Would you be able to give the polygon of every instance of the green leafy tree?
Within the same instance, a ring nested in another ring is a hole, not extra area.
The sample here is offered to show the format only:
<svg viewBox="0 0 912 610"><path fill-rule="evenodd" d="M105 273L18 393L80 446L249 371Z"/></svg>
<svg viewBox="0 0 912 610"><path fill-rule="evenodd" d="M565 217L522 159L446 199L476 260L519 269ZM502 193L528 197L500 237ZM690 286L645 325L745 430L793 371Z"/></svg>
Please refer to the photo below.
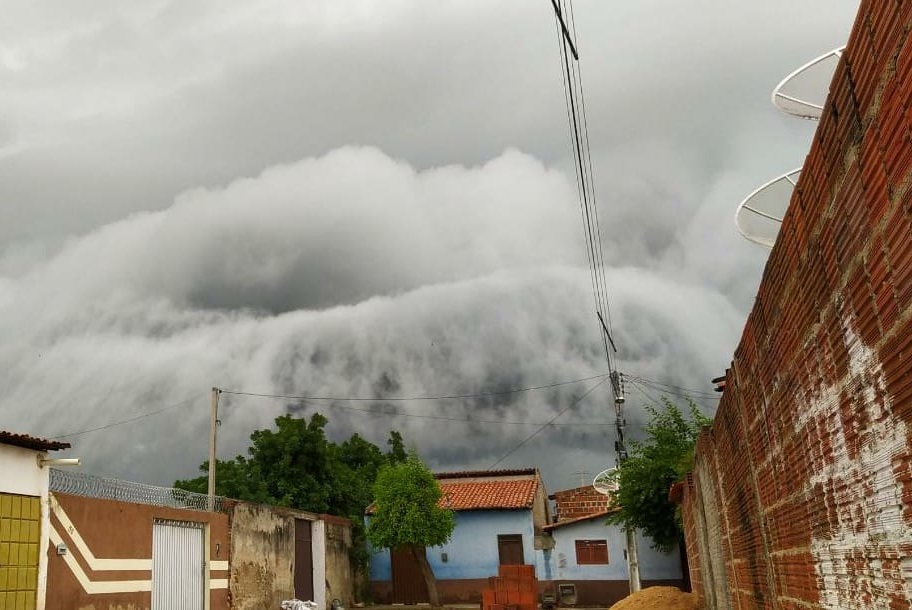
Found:
<svg viewBox="0 0 912 610"><path fill-rule="evenodd" d="M689 400L687 417L676 404L663 397L662 408L647 406L647 411L653 416L646 428L646 440L633 443L628 459L621 463L617 471L618 489L612 494L614 505L620 508L608 517L608 523L639 529L652 539L654 548L668 553L681 539L683 532L677 508L668 498L670 486L682 478L692 467L695 442L703 426L709 424L711 420L702 414L696 404Z"/></svg>
<svg viewBox="0 0 912 610"><path fill-rule="evenodd" d="M389 449L387 456L388 461L393 464L398 463L403 463L407 460L408 456L401 434L397 431L394 430L390 432L390 436L387 442Z"/></svg>
<svg viewBox="0 0 912 610"><path fill-rule="evenodd" d="M275 418L275 428L253 431L247 456L238 456L231 460L217 460L216 494L245 501L291 507L304 510L348 517L352 522L352 538L351 561L356 573L363 574L369 558L366 548L366 533L363 519L364 511L372 500L372 489L381 467L403 460L405 455L401 434L392 430L388 441L389 453L385 454L375 445L356 434L340 444L329 441L325 435L326 418L318 412L309 419L285 415ZM207 494L209 463L205 462L199 467L204 476L174 482L176 488Z"/></svg>
<svg viewBox="0 0 912 610"><path fill-rule="evenodd" d="M451 510L438 506L443 494L435 477L413 450L403 462L386 465L380 471L374 486L374 511L368 526L368 538L374 548L405 549L411 554L419 566L425 581L431 606L440 606L435 577L425 555L425 547L442 545L449 540L455 526L455 515Z"/></svg>

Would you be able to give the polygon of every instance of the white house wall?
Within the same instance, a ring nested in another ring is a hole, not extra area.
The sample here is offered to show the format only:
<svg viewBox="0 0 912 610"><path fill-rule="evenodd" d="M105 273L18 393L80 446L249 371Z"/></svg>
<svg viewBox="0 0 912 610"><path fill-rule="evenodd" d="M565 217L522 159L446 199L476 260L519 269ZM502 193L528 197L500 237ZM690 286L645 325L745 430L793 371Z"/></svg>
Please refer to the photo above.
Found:
<svg viewBox="0 0 912 610"><path fill-rule="evenodd" d="M623 531L616 527L605 527L603 519L594 519L556 528L551 532L555 542L554 549L541 551L543 569L538 571L538 578L542 580L627 580L628 576L626 559L624 554L626 547L626 539ZM578 565L576 559L575 541L581 539L606 539L608 547L608 565Z"/></svg>

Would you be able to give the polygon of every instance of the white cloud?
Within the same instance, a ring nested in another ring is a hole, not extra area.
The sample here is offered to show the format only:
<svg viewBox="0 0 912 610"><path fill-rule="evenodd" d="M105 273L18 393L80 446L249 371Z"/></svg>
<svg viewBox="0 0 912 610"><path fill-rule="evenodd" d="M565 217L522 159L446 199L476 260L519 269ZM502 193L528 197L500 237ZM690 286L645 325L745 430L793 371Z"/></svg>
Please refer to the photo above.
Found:
<svg viewBox="0 0 912 610"><path fill-rule="evenodd" d="M212 385L285 394L374 396L390 380L399 395L475 393L584 377L604 368L581 247L573 190L565 176L514 150L473 169L455 166L419 171L374 149L350 148L272 169L222 188L184 192L168 210L136 215L74 240L47 262L0 283L0 378L6 390L0 400L1 425L55 435L99 426L200 396L194 403L126 426L77 438L76 446L90 469L163 479L188 473L202 457L198 440L206 435L206 389ZM623 365L644 376L704 380L719 364L717 347L730 345L741 317L728 300L701 284L686 284L646 269L622 268L608 270ZM439 465L450 459L495 459L507 442L518 442L531 427L466 425L399 416L387 421L336 406L331 413L332 428L341 435L356 430L381 443L390 427L399 428ZM400 406L410 412L544 422L564 406L575 387L460 403L417 403ZM224 413L223 456L241 452L250 429L265 426L288 406L282 402L231 398ZM577 418L610 423L602 397L579 407ZM603 440L589 429L566 430L566 442L600 446Z"/></svg>

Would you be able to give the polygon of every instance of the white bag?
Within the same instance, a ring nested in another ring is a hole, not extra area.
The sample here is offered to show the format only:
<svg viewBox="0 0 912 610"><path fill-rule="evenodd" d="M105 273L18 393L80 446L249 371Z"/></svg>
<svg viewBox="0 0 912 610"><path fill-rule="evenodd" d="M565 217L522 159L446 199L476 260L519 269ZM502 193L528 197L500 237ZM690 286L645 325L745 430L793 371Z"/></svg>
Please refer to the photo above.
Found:
<svg viewBox="0 0 912 610"><path fill-rule="evenodd" d="M281 604L281 610L317 610L317 604L312 601L303 601L296 599L283 601Z"/></svg>

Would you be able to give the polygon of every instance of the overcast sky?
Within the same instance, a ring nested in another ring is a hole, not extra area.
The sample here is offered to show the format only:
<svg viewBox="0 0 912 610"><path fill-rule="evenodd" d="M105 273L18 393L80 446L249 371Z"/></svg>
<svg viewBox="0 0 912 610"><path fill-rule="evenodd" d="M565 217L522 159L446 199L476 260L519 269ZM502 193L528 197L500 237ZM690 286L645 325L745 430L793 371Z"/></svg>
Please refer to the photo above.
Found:
<svg viewBox="0 0 912 610"><path fill-rule="evenodd" d="M294 395L391 397L491 392L589 377L606 371L595 319L573 174L555 25L549 0L299 0L233 3L199 0L56 2L16 0L5 5L0 34L0 428L46 436L82 431L153 413L129 423L68 438L85 471L162 484L191 475L206 457L209 387ZM767 252L739 238L731 221L737 204L754 187L803 163L816 124L780 115L769 103L770 90L792 68L846 42L857 2L692 0L688 2L576 0L574 6L612 315L623 373L707 392L729 363L758 285ZM436 469L486 468L597 383L593 381L475 400L291 404L287 401L222 395L219 457L243 453L249 433L286 411L327 414L331 438L341 440L355 431L381 445L393 427ZM614 463L610 392L602 385L497 467L540 467L549 490L570 487ZM655 388L630 386L627 408L636 431L647 393L659 397Z"/></svg>

